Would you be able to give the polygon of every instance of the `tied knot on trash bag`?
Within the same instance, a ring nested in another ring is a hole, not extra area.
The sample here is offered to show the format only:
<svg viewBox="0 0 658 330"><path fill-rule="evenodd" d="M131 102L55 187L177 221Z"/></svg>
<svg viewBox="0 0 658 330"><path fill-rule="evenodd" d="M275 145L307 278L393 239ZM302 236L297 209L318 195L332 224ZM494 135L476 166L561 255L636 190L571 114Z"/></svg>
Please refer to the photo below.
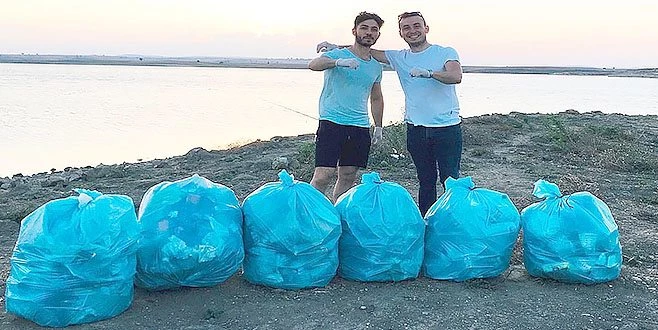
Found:
<svg viewBox="0 0 658 330"><path fill-rule="evenodd" d="M549 198L559 198L563 196L559 188L556 184L543 180L539 180L534 183L533 195L538 198L542 199Z"/></svg>
<svg viewBox="0 0 658 330"><path fill-rule="evenodd" d="M281 170L278 175L279 179L285 187L288 187L294 185L295 179L294 181L294 176L290 174L285 170Z"/></svg>
<svg viewBox="0 0 658 330"><path fill-rule="evenodd" d="M464 188L466 188L470 190L476 189L476 186L471 177L470 176L468 177L461 178L459 179L455 179L451 177L448 177L445 183L446 190L459 187Z"/></svg>
<svg viewBox="0 0 658 330"><path fill-rule="evenodd" d="M366 173L362 175L361 182L363 184L381 184L385 182L380 178L380 175L376 172L369 172L371 173Z"/></svg>

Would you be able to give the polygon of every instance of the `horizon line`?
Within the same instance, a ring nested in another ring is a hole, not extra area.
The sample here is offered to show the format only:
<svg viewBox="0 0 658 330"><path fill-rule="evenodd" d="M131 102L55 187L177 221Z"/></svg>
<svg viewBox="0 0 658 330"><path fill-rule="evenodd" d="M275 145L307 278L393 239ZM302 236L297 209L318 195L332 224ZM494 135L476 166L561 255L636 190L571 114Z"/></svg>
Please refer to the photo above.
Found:
<svg viewBox="0 0 658 330"><path fill-rule="evenodd" d="M43 54L39 53L0 53L0 57L4 56L27 57L67 57L71 58L90 57L120 58L135 59L139 61L146 59L169 59L174 60L178 59L193 60L198 60L202 59L211 60L228 60L232 59L257 60L268 60L309 61L313 58L295 57L264 57L242 56L226 56L194 55L174 56L166 55L132 54L114 54L110 55L106 54L59 54L47 53ZM576 64L572 65L553 65L543 64L539 65L515 64L476 64L472 65L462 65L466 67L509 68L561 68L584 69L623 70L637 70L658 69L658 66L619 67L613 66L600 66L580 65ZM12 62L7 62L0 60L0 63L14 63Z"/></svg>

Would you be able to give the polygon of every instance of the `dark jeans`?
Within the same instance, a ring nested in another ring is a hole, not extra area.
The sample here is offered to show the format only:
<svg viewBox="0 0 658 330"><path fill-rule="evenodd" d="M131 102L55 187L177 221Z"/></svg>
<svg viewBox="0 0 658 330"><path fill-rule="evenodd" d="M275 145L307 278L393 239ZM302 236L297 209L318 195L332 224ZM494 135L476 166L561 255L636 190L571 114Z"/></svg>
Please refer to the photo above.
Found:
<svg viewBox="0 0 658 330"><path fill-rule="evenodd" d="M460 124L446 127L433 127L415 126L411 124L407 124L407 149L411 155L417 171L417 175L419 182L419 189L418 198L420 211L423 216L437 199L437 178L439 175L442 185L448 177L459 178L459 173L462 149L462 133Z"/></svg>

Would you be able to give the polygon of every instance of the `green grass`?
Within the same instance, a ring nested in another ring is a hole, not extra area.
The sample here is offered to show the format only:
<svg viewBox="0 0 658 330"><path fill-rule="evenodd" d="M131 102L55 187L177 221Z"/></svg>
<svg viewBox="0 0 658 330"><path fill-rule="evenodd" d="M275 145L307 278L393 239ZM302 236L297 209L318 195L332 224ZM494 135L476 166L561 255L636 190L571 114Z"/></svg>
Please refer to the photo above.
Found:
<svg viewBox="0 0 658 330"><path fill-rule="evenodd" d="M315 142L303 142L299 147L296 158L300 164L300 168L296 172L296 177L303 181L310 182L313 175L314 169L315 147Z"/></svg>
<svg viewBox="0 0 658 330"><path fill-rule="evenodd" d="M541 121L544 128L543 135L537 141L545 143L555 152L574 161L588 162L602 168L627 172L642 173L655 172L658 167L658 157L654 155L649 146L645 145L648 141L641 141L627 130L617 126L588 124L582 125L568 125L557 115L548 115Z"/></svg>
<svg viewBox="0 0 658 330"><path fill-rule="evenodd" d="M574 132L568 129L563 122L558 116L554 115L549 115L544 119L543 123L547 131L547 136L548 140L552 143L554 148L560 151L569 151L574 145L574 140L573 136Z"/></svg>
<svg viewBox="0 0 658 330"><path fill-rule="evenodd" d="M406 148L406 126L402 123L398 123L384 128L383 141L374 146L372 145L369 160L369 169L376 170L396 168L408 166L412 162L411 157Z"/></svg>

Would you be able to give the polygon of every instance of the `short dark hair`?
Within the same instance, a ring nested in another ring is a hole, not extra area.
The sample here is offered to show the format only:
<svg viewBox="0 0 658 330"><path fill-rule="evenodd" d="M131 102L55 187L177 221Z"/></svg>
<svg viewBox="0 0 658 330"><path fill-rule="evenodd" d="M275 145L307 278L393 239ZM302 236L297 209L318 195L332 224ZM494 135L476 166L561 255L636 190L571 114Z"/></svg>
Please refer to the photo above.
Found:
<svg viewBox="0 0 658 330"><path fill-rule="evenodd" d="M381 28L382 24L383 26L384 21L381 17L376 14L363 11L359 13L356 17L354 21L354 28L355 28L361 23L364 21L371 19L375 20L379 27Z"/></svg>
<svg viewBox="0 0 658 330"><path fill-rule="evenodd" d="M418 11L414 11L412 12L405 12L399 15L398 16L398 24L400 24L401 20L405 18L412 17L419 17L423 20L423 24L426 25L426 22L424 18L420 12Z"/></svg>

